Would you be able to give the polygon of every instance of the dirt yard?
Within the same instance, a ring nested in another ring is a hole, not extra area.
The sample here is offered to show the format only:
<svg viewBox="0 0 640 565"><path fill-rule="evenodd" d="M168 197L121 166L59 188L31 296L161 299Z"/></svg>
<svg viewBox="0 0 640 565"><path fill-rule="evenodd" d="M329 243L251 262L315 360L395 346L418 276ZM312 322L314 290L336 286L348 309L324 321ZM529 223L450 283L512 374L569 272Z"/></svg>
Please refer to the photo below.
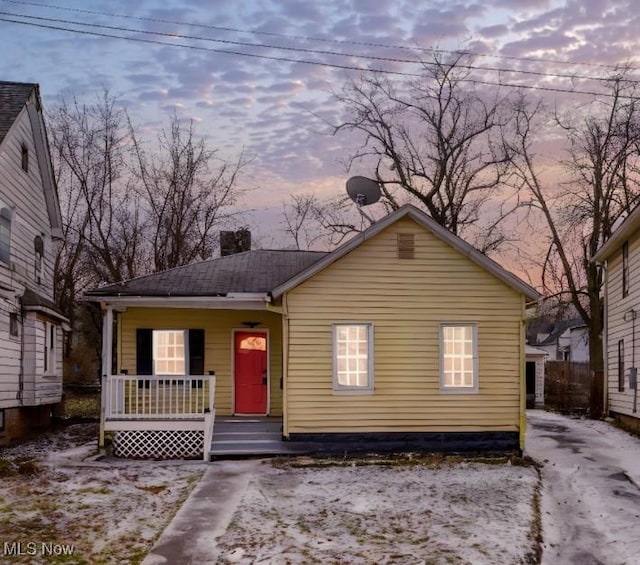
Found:
<svg viewBox="0 0 640 565"><path fill-rule="evenodd" d="M196 462L160 462L97 460L95 456L97 429L96 425L78 424L15 447L0 449L0 563L15 563L134 564L140 562L180 506L202 474L205 466Z"/></svg>
<svg viewBox="0 0 640 565"><path fill-rule="evenodd" d="M297 459L277 465L265 464L254 474L224 535L218 539L218 562L229 564L294 564L311 563L334 564L505 564L537 563L539 556L538 474L535 467L514 465L507 461L475 462L449 458L425 458L397 464L386 461L384 465L356 463L318 467L318 462Z"/></svg>
<svg viewBox="0 0 640 565"><path fill-rule="evenodd" d="M254 470L234 506L227 509L230 520L217 540L208 522L197 521L207 549L193 563L258 564L276 565L317 563L330 564L514 564L537 563L540 551L539 476L536 468L516 459L473 460L452 458L403 456L383 459L332 460L307 458L277 459L251 462ZM206 469L205 479L218 483L238 462L166 462L101 459L96 455L96 425L76 424L16 447L0 449L0 563L140 564L186 499L185 509L199 502L196 497L187 498ZM192 547L185 547L184 560Z"/></svg>

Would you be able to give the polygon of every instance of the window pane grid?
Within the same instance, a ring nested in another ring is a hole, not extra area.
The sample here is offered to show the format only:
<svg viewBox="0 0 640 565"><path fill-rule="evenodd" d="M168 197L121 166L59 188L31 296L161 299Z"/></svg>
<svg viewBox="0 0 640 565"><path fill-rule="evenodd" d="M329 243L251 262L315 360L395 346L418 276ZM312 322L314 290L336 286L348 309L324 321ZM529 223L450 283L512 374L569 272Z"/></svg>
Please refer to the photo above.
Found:
<svg viewBox="0 0 640 565"><path fill-rule="evenodd" d="M335 333L336 376L338 385L342 387L348 387L365 388L369 386L369 327L365 325L353 325L351 326L337 326Z"/></svg>
<svg viewBox="0 0 640 565"><path fill-rule="evenodd" d="M455 387L472 388L474 384L473 332L473 326L444 326L442 334L443 338L443 383L445 387Z"/></svg>
<svg viewBox="0 0 640 565"><path fill-rule="evenodd" d="M184 331L166 330L157 330L153 332L153 348L154 374L161 375L185 375L185 360Z"/></svg>

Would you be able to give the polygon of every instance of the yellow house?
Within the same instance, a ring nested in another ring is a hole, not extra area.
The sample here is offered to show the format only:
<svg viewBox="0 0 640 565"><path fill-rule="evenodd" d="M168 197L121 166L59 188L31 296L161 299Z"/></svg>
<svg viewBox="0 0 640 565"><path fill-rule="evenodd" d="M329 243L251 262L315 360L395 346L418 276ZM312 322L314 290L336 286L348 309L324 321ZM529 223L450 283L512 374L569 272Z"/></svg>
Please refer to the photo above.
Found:
<svg viewBox="0 0 640 565"><path fill-rule="evenodd" d="M264 426L271 425L283 450L332 451L382 450L495 451L519 450L523 447L525 393L524 386L524 323L526 305L540 298L535 290L435 222L417 208L407 204L330 253L260 250L231 255L101 288L88 293L90 299L100 301L105 311L104 346L103 429L118 432L122 454L137 454L140 442L160 443L203 445L206 458L213 434L212 453L224 453L237 443L246 451L257 451L260 441L267 443ZM230 424L238 421L255 425L241 436L227 435ZM250 446L252 432L259 439ZM189 432L192 439L176 438Z"/></svg>

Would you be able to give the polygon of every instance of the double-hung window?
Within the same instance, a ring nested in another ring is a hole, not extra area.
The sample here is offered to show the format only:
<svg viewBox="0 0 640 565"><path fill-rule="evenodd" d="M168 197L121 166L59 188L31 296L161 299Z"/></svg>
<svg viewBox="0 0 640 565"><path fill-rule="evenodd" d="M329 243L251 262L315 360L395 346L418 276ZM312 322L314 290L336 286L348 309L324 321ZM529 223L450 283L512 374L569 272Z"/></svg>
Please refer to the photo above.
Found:
<svg viewBox="0 0 640 565"><path fill-rule="evenodd" d="M136 375L178 376L185 375L205 375L205 329L163 329L137 328L136 333ZM121 368L122 371L128 371L130 367Z"/></svg>
<svg viewBox="0 0 640 565"><path fill-rule="evenodd" d="M373 325L369 323L342 323L333 325L333 391L373 392Z"/></svg>
<svg viewBox="0 0 640 565"><path fill-rule="evenodd" d="M45 321L44 326L45 333L44 338L44 375L55 375L57 371L56 348L56 335L57 333L55 325Z"/></svg>
<svg viewBox="0 0 640 565"><path fill-rule="evenodd" d="M472 323L442 323L440 327L440 372L441 390L448 392L478 392L478 386L477 325Z"/></svg>
<svg viewBox="0 0 640 565"><path fill-rule="evenodd" d="M187 374L186 370L185 339L185 330L153 330L153 374L158 375L183 375Z"/></svg>

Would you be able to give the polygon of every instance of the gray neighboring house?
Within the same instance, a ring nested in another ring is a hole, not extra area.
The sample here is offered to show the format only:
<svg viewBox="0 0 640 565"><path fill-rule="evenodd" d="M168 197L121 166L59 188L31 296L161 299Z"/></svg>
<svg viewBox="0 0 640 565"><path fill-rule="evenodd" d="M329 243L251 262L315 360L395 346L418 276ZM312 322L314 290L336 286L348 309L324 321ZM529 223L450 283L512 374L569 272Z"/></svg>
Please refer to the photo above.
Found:
<svg viewBox="0 0 640 565"><path fill-rule="evenodd" d="M580 317L574 319L555 322L545 319L533 320L527 331L528 344L546 352L548 361L589 362L589 350L588 327Z"/></svg>
<svg viewBox="0 0 640 565"><path fill-rule="evenodd" d="M32 83L0 82L0 445L20 436L34 428L48 425L53 406L62 399L62 356L63 330L68 322L54 303L53 272L57 244L62 238L62 220L51 162L38 85Z"/></svg>

